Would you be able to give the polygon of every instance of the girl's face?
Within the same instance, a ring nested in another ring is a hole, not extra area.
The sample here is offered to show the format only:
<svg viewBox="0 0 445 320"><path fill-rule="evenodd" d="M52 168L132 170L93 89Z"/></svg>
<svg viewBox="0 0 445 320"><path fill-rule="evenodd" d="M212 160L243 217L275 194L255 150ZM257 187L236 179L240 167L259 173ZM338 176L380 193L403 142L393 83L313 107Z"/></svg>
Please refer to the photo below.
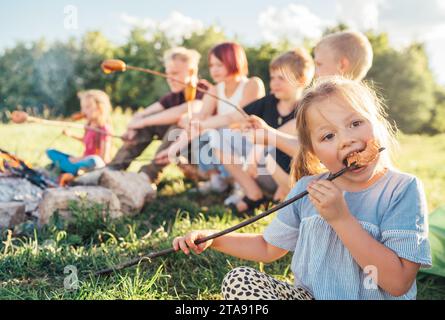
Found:
<svg viewBox="0 0 445 320"><path fill-rule="evenodd" d="M223 81L227 79L228 77L228 71L224 64L218 59L215 55L211 54L209 60L209 68L210 74L214 82L218 83Z"/></svg>
<svg viewBox="0 0 445 320"><path fill-rule="evenodd" d="M84 97L86 98L82 98L80 102L81 106L81 111L85 116L88 121L92 121L98 118L99 114L98 115L99 111L98 110L97 105L94 99L90 97Z"/></svg>
<svg viewBox="0 0 445 320"><path fill-rule="evenodd" d="M274 94L276 98L280 100L284 100L295 99L297 92L298 88L287 80L285 78L279 70L270 70L270 85L271 93Z"/></svg>
<svg viewBox="0 0 445 320"><path fill-rule="evenodd" d="M364 150L368 141L375 138L375 134L371 122L351 107L347 101L341 97L333 96L312 104L307 111L307 120L314 154L318 157L322 164L331 172L336 172L344 168L344 161L351 153ZM378 171L377 165L379 157L374 162L353 171L349 171L339 178L348 183L367 183Z"/></svg>

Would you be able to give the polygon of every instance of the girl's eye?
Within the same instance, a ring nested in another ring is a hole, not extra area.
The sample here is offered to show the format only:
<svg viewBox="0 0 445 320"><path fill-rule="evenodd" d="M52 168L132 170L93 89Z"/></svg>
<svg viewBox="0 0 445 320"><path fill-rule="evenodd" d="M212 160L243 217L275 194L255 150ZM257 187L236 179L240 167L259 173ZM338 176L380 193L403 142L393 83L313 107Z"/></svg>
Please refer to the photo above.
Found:
<svg viewBox="0 0 445 320"><path fill-rule="evenodd" d="M324 141L331 140L334 136L334 134L330 133L328 134L324 136L323 135L322 141Z"/></svg>
<svg viewBox="0 0 445 320"><path fill-rule="evenodd" d="M356 127L360 126L363 122L362 120L355 120L357 121L353 121L351 124L351 127Z"/></svg>

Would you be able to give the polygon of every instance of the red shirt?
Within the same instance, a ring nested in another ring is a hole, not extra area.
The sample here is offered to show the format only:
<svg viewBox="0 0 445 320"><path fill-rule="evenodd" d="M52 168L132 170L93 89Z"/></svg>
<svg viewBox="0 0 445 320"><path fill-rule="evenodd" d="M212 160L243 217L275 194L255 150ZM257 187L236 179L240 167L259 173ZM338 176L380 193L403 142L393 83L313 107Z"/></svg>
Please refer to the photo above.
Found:
<svg viewBox="0 0 445 320"><path fill-rule="evenodd" d="M102 142L109 142L110 136L106 134L95 131L90 128L86 128L83 141L85 148L83 156L100 155L100 146ZM106 126L96 128L102 130L107 133L111 133L111 127L108 125L104 125Z"/></svg>

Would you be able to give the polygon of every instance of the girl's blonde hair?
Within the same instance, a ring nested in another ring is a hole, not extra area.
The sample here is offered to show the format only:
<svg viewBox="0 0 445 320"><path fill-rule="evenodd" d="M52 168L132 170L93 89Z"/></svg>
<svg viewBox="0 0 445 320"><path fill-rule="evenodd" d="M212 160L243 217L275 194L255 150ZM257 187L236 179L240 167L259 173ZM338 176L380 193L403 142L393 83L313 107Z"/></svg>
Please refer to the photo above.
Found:
<svg viewBox="0 0 445 320"><path fill-rule="evenodd" d="M296 86L301 87L307 87L311 83L314 73L314 63L312 58L306 50L302 48L297 48L280 55L272 60L269 67L270 70L278 70L283 73L283 74L288 81Z"/></svg>
<svg viewBox="0 0 445 320"><path fill-rule="evenodd" d="M111 125L111 116L112 108L109 96L103 91L95 89L91 90L82 91L77 94L79 99L94 99L99 115L97 121L99 126Z"/></svg>
<svg viewBox="0 0 445 320"><path fill-rule="evenodd" d="M307 112L312 104L323 101L335 96L342 99L352 108L364 117L371 122L376 140L386 149L381 155L381 159L387 167L392 167L392 153L397 144L395 137L396 128L390 125L386 118L385 108L381 98L378 97L374 90L364 83L346 79L338 76L332 77L323 77L316 80L311 87L304 92L302 98L299 103L296 113L296 119L297 131L299 142L299 148L292 162L291 176L294 182L305 176L322 173L326 170L314 153L307 121Z"/></svg>

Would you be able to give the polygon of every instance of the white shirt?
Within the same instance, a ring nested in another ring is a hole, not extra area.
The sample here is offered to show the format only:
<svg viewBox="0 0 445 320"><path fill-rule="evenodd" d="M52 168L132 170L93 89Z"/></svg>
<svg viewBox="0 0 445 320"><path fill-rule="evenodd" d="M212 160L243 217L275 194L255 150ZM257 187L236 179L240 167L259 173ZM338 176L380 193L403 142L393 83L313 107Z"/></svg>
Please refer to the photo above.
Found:
<svg viewBox="0 0 445 320"><path fill-rule="evenodd" d="M228 101L235 105L239 106L240 101L241 102L243 95L246 83L248 82L248 77L242 77L239 84L230 98L226 97L225 92L225 82L221 82L216 85L217 95L220 98ZM226 114L235 111L235 108L224 101L218 100L217 103L217 114L220 115Z"/></svg>

